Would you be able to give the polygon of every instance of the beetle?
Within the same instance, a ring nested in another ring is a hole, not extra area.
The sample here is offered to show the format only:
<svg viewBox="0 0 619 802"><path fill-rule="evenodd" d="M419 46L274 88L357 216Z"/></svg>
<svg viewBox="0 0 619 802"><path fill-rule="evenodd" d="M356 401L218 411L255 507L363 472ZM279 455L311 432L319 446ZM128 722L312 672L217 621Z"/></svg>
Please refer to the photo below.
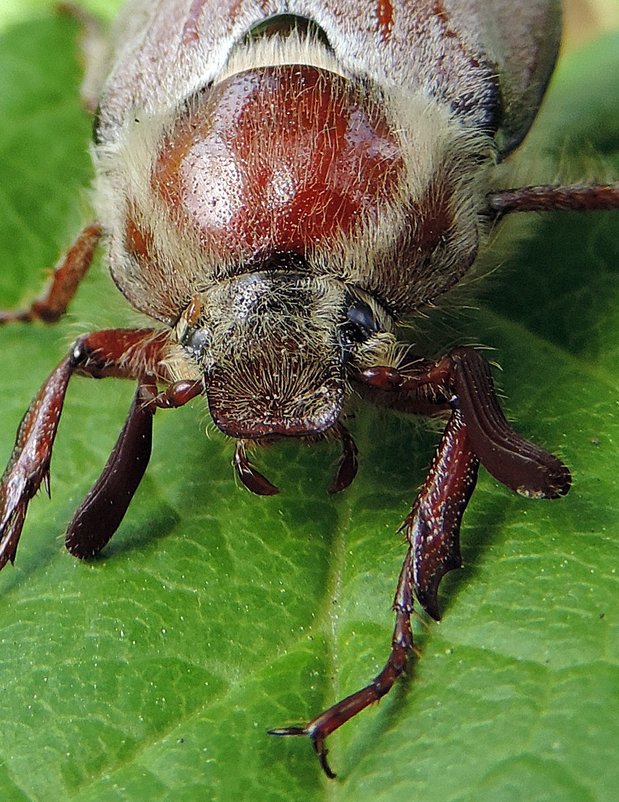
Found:
<svg viewBox="0 0 619 802"><path fill-rule="evenodd" d="M520 145L534 118L554 65L560 36L560 6L553 0L530 0L515 11L505 0L428 0L417 2L232 2L218 6L206 0L132 0L117 21L96 105L93 147L96 221L85 227L56 270L48 290L27 309L2 312L2 321L59 319L103 240L115 284L131 305L154 320L151 328L103 330L81 336L44 384L21 421L12 455L0 484L0 567L14 560L29 501L48 480L52 449L68 383L72 375L136 379L136 395L107 465L66 529L66 548L78 558L93 558L117 531L149 462L154 411L181 406L204 395L215 427L235 441L233 461L239 479L254 494L269 496L279 491L249 460L249 449L286 438L339 440L343 452L329 491L341 492L354 480L359 455L346 423L356 398L403 413L445 418L444 431L427 477L403 525L407 547L393 603L396 618L389 657L380 673L367 685L300 726L271 729L276 736L308 736L326 774L332 778L325 741L332 732L388 692L405 669L413 646L411 619L414 597L433 619L440 618L437 595L442 576L461 565L458 531L481 465L506 486L530 498L559 498L571 488L570 471L558 458L513 432L500 409L487 361L474 348L457 347L438 360L415 355L398 338L398 325L421 313L472 271L493 227L508 213L562 209L590 210L619 208L618 185L532 186L501 190L497 169Z"/></svg>

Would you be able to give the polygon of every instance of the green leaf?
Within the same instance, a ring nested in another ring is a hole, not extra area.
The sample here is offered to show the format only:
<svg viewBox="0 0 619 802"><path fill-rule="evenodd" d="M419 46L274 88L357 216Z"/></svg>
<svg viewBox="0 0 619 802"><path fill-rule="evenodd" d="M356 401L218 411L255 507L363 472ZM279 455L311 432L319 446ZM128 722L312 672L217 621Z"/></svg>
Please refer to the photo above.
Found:
<svg viewBox="0 0 619 802"><path fill-rule="evenodd" d="M363 409L351 425L362 454L356 484L335 499L324 493L338 452L331 446L278 445L257 455L262 468L284 490L278 498L254 498L236 486L230 470L231 444L211 431L203 404L156 416L153 462L120 531L99 560L77 563L62 548L61 532L107 459L134 392L129 382L73 380L52 461L52 502L42 495L32 502L15 566L0 575L0 785L2 800L349 800L613 800L619 783L616 756L616 723L619 718L617 632L617 371L619 360L618 214L544 216L511 225L488 262L504 264L488 282L478 310L449 318L439 337L494 346L507 408L521 431L561 453L574 471L574 489L559 502L535 502L516 497L483 474L464 522L464 570L450 574L441 588L442 624L414 621L421 657L391 695L330 738L336 781L325 780L305 740L268 738L266 728L304 720L372 678L387 655L392 626L391 599L405 547L396 532L422 479L438 435L413 422ZM90 123L79 108L75 26L69 18L42 16L0 30L0 264L0 303L9 308L37 295L45 272L88 217L86 191L91 172L87 150ZM539 181L537 152L587 153L595 171L619 169L619 73L601 66L616 62L617 36L574 55L561 67L533 140L519 167ZM136 321L107 277L103 260L87 277L66 320L55 327L16 325L0 329L0 359L4 388L0 414L0 454L8 459L15 430L29 400L78 334L93 328ZM604 168L590 154L602 152Z"/></svg>

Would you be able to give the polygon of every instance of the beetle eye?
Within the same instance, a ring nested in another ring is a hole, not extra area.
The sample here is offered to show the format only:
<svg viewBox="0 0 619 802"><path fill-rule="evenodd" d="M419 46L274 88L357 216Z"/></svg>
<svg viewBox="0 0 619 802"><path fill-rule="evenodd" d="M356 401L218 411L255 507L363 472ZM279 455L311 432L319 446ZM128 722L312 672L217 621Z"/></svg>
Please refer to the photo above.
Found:
<svg viewBox="0 0 619 802"><path fill-rule="evenodd" d="M372 333L376 333L379 329L372 310L370 306L358 300L348 308L347 315L348 320L360 328L368 332L366 336L370 336Z"/></svg>
<svg viewBox="0 0 619 802"><path fill-rule="evenodd" d="M340 327L339 334L341 344L345 348L349 348L357 344L363 343L379 330L379 326L369 305L361 301L356 301L347 309L347 321Z"/></svg>
<svg viewBox="0 0 619 802"><path fill-rule="evenodd" d="M187 332L180 342L182 346L194 359L199 360L202 356L208 344L210 337L208 330L203 328L195 328L191 327Z"/></svg>

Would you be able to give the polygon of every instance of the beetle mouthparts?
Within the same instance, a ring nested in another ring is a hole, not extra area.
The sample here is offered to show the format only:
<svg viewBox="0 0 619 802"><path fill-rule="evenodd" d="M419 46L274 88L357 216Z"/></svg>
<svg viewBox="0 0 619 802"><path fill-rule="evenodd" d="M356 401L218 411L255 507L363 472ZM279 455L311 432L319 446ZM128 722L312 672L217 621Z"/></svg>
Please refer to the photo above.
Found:
<svg viewBox="0 0 619 802"><path fill-rule="evenodd" d="M357 457L358 451L352 436L342 424L338 422L330 430L342 443L342 454L334 477L328 489L330 494L342 491L350 485L356 476L358 465ZM274 495L279 493L279 488L273 484L251 464L246 450L247 442L243 439L239 439L236 443L233 461L233 465L239 478L248 490L258 495Z"/></svg>

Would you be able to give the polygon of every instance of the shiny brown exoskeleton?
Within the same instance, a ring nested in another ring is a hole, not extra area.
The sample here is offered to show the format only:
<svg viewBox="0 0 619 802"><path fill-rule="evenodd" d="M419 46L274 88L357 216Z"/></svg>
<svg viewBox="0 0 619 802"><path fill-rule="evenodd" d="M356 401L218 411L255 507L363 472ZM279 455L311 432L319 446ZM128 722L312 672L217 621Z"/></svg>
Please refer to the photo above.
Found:
<svg viewBox="0 0 619 802"><path fill-rule="evenodd" d="M288 2L285 14L277 2L169 0L134 0L120 19L98 103L94 149L97 222L86 227L56 271L48 292L24 311L2 313L1 321L41 319L50 323L62 315L103 238L115 282L132 306L154 319L154 328L100 331L80 337L28 408L0 488L0 566L14 559L29 500L48 479L52 448L68 382L73 374L137 379L137 392L125 424L105 468L68 527L65 545L77 558L96 555L118 528L149 461L153 413L205 395L215 426L236 441L233 461L240 480L255 494L271 495L279 491L248 461L247 448L287 437L340 440L343 452L330 491L342 491L355 478L358 451L345 423L354 396L403 413L445 417L446 426L430 471L403 527L408 544L394 600L396 619L389 659L374 681L302 726L269 730L273 735L308 735L329 777L325 739L347 720L387 693L405 668L412 646L411 617L414 596L433 618L439 619L437 592L443 574L460 565L459 528L481 464L500 482L526 496L555 499L570 490L570 473L560 460L514 433L500 410L487 361L472 348L457 348L437 361L414 356L395 337L396 327L456 284L473 265L489 228L508 212L553 209L619 208L618 186L539 186L505 190L495 187L495 166L517 147L531 124L553 66L559 39L559 7L553 0L531 0L514 8L505 0L423 0L416 2Z"/></svg>

